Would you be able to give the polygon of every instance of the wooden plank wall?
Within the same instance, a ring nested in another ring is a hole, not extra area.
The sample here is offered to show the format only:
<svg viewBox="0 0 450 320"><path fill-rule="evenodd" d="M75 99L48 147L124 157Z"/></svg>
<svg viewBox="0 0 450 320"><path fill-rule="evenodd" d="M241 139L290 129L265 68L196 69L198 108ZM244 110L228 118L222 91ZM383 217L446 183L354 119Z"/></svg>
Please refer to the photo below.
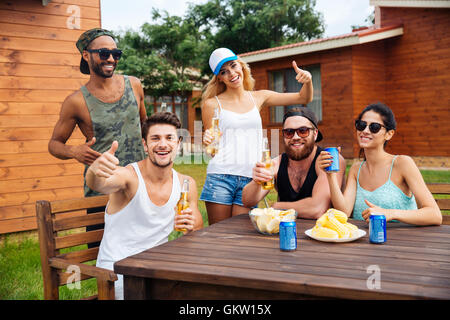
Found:
<svg viewBox="0 0 450 320"><path fill-rule="evenodd" d="M268 71L290 67L291 60L295 58L302 65L317 63L321 64L323 121L319 124L325 138L319 145L339 145L343 147L343 155L347 158L358 157L359 149L356 142L353 121L359 113L367 104L378 101L384 102L393 109L398 123L396 135L388 144L387 151L399 154L406 154L416 157L437 157L448 160L442 162L442 167L449 168L450 146L450 125L450 86L450 9L402 8L381 8L381 26L403 23L404 34L398 37L366 44L255 63L251 63L252 73L256 80L256 89L268 89ZM262 110L263 128L278 128L269 123L269 110Z"/></svg>
<svg viewBox="0 0 450 320"><path fill-rule="evenodd" d="M352 80L353 102L353 119L356 119L362 110L368 105L372 103L379 102L385 103L386 97L386 88L385 51L385 42L382 40L360 45L352 46ZM353 153L354 157L359 157L359 153L360 149L355 136L356 131L352 125L353 139ZM390 144L388 143L386 150L389 152Z"/></svg>
<svg viewBox="0 0 450 320"><path fill-rule="evenodd" d="M79 72L80 55L74 44L81 33L88 29L100 26L100 0L52 0L47 6L43 6L41 0L18 0L12 1L0 0L0 234L35 229L36 222L34 205L36 200L44 199L51 200L83 196L83 166L74 160L65 161L56 159L48 153L47 145L58 116L61 104L67 95L76 90L89 79ZM69 143L78 144L85 141L78 129L71 138ZM79 8L79 29L72 29L78 22L72 18Z"/></svg>
<svg viewBox="0 0 450 320"><path fill-rule="evenodd" d="M322 93L322 120L319 124L319 128L325 138L318 144L324 147L327 146L341 146L342 150L343 156L347 158L353 158L353 106L351 81L352 77L352 49L348 47L277 59L267 61L257 62L250 64L252 74L256 82L255 90L269 89L269 72L292 67L292 60L295 60L299 66L304 66L320 64L321 71ZM275 125L269 123L270 116L269 109L266 108L261 111L261 115L263 122L263 128L267 130L270 137L270 129L281 129L281 126ZM283 152L283 142L281 132L280 133L280 152Z"/></svg>
<svg viewBox="0 0 450 320"><path fill-rule="evenodd" d="M396 23L404 23L404 34L400 37L386 41L386 103L392 108L395 113L398 124L397 136L392 139L392 147L401 154L406 154L414 156L435 156L450 157L450 92L450 9L412 8L381 8L381 25ZM450 168L448 161L445 167Z"/></svg>

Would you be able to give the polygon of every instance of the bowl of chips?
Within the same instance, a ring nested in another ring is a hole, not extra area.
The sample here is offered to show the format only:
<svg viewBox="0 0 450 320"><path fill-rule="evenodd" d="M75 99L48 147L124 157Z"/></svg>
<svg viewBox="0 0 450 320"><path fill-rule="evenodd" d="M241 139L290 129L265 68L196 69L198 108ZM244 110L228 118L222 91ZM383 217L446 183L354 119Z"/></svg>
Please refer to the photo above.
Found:
<svg viewBox="0 0 450 320"><path fill-rule="evenodd" d="M284 210L279 210L272 208L256 208L248 212L253 225L258 232L265 235L274 235L279 233L279 226L280 222L285 221L291 221L297 219L297 213L294 209Z"/></svg>

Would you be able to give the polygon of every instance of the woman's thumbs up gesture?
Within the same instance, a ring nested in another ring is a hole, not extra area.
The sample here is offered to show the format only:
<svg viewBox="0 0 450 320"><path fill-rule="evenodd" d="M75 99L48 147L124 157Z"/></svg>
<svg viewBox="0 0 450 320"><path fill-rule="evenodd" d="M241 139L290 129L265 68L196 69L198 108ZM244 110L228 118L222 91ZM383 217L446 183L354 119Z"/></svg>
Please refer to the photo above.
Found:
<svg viewBox="0 0 450 320"><path fill-rule="evenodd" d="M300 83L305 84L311 82L312 77L310 73L308 71L300 69L297 65L295 61L292 61L292 65L297 75L296 76L296 80Z"/></svg>

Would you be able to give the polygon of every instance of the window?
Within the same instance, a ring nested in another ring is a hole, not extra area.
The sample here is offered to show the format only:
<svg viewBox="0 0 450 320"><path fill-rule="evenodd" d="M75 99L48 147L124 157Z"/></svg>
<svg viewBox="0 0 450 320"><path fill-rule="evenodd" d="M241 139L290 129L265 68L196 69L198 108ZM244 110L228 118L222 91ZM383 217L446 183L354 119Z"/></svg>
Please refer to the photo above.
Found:
<svg viewBox="0 0 450 320"><path fill-rule="evenodd" d="M298 92L302 86L295 78L296 74L292 68L269 72L269 88L274 91L281 92ZM321 82L320 65L312 65L314 66L302 67L311 73L313 82L314 92L313 101L307 105L310 109L311 107L320 122L322 119L321 86ZM289 109L297 107L302 105L293 105L289 106L274 106L270 108L270 123L282 123L283 117L284 115Z"/></svg>
<svg viewBox="0 0 450 320"><path fill-rule="evenodd" d="M165 106L165 110L169 112L174 112L179 118L183 128L188 129L188 108L187 97L178 96L174 95L175 96L165 96L158 98L151 97L147 97L147 102L151 105L149 109L151 113L157 112L161 111L161 106Z"/></svg>

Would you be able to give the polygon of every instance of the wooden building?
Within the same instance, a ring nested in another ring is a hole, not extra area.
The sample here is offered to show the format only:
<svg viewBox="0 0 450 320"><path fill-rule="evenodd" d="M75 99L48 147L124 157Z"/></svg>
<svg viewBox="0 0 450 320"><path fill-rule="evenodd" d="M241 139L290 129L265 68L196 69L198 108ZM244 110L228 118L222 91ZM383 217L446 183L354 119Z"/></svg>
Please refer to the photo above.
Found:
<svg viewBox="0 0 450 320"><path fill-rule="evenodd" d="M100 0L0 0L0 234L33 229L36 229L35 201L42 199L54 200L82 196L83 166L74 160L59 160L49 154L47 147L63 101L69 94L78 89L89 79L79 71L80 55L74 44L82 32L101 25ZM72 144L80 144L84 142L83 135L77 130L68 142Z"/></svg>
<svg viewBox="0 0 450 320"><path fill-rule="evenodd" d="M89 29L101 26L100 0L0 0L0 234L36 229L35 201L44 199L48 200L65 199L83 196L83 165L74 160L59 160L48 153L48 143L59 114L62 103L66 97L86 83L90 77L79 72L80 54L75 45L81 33ZM168 97L168 110L177 112L192 138L194 133L194 121L200 119L200 110L193 107L194 98L201 94L199 90L194 90L187 101L178 101L176 97ZM77 127L68 144L83 144L85 139Z"/></svg>
<svg viewBox="0 0 450 320"><path fill-rule="evenodd" d="M344 35L241 54L242 59L249 63L258 89L270 89L280 91L297 91L299 86L292 79L292 60L312 73L315 92L314 100L310 105L320 118L319 126L324 136L322 146L342 146L343 154L347 159L357 158L360 152L355 137L354 120L364 107L373 102L381 101L391 107L395 114L398 125L396 134L387 147L391 153L413 155L420 166L450 168L450 80L450 1L421 1L371 0L370 4L375 6L375 26L360 29ZM282 115L286 107L281 106L262 110L263 126L269 130L281 128Z"/></svg>

